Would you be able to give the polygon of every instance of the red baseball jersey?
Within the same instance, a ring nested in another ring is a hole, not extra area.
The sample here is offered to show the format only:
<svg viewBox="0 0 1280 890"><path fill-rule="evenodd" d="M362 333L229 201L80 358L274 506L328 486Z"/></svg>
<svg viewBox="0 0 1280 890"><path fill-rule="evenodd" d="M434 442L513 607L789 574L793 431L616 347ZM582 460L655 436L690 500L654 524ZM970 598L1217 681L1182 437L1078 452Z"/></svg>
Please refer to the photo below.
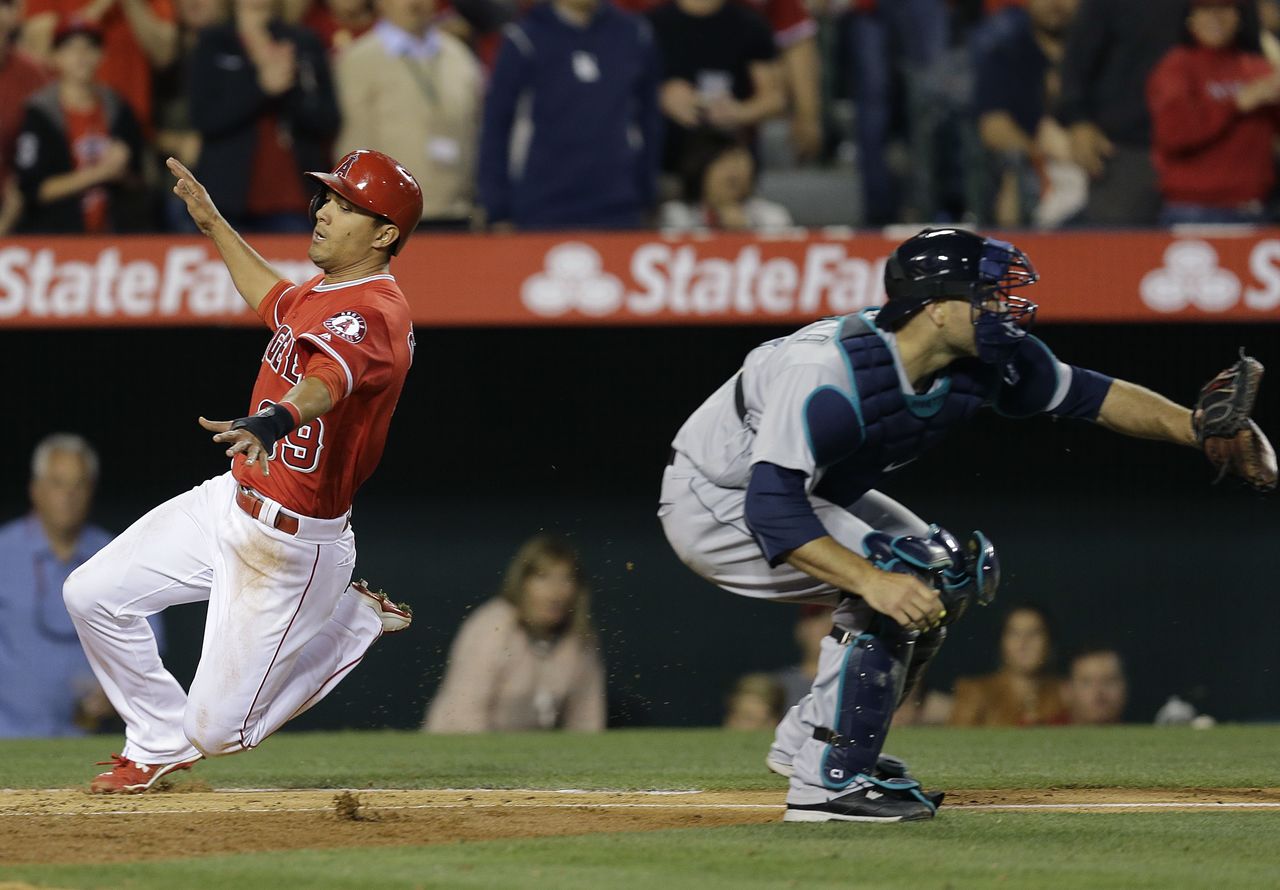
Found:
<svg viewBox="0 0 1280 890"><path fill-rule="evenodd" d="M270 476L263 477L256 464L247 466L243 454L235 456L232 472L237 480L305 517L332 518L343 515L350 507L355 491L372 474L383 452L389 424L413 358L414 338L408 304L391 274L381 274L355 281L326 285L321 274L301 285L281 280L257 307L260 317L275 333L265 352L253 392L249 414L279 400L306 375L308 362L318 357L337 366L335 405L321 417L296 429L275 444Z"/></svg>

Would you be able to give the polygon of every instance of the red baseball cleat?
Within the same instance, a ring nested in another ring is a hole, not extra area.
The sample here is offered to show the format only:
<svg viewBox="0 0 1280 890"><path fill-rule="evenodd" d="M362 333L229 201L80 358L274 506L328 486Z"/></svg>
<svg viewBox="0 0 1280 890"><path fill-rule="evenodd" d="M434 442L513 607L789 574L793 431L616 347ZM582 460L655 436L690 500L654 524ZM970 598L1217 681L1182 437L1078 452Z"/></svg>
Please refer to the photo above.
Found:
<svg viewBox="0 0 1280 890"><path fill-rule="evenodd" d="M149 765L136 763L117 754L112 754L109 761L100 762L96 765L112 765L112 769L95 776L90 785L90 793L101 794L136 794L149 790L157 780L173 772L188 769L198 761L199 757L187 761L158 765Z"/></svg>
<svg viewBox="0 0 1280 890"><path fill-rule="evenodd" d="M350 586L365 598L367 604L376 611L381 620L384 633L395 633L408 628L412 621L412 608L406 603L397 604L392 602L382 590L375 592L370 589L367 580L361 579L350 582Z"/></svg>

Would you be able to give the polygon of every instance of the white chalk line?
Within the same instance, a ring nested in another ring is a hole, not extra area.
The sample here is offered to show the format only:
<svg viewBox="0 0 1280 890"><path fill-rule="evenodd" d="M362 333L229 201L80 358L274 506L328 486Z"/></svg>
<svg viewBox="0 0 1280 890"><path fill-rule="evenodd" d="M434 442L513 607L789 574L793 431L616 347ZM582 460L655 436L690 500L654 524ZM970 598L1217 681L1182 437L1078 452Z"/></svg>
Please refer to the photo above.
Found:
<svg viewBox="0 0 1280 890"><path fill-rule="evenodd" d="M381 793L394 794L417 793L446 794L551 794L661 796L693 795L707 793L707 789L651 789L647 790L625 789L556 789L514 788L404 788L342 787L326 788L304 787L260 787L256 788L214 788L198 793L231 794L291 793L340 793L344 792L377 794ZM58 794L79 790L74 788L10 788L0 789L0 794Z"/></svg>
<svg viewBox="0 0 1280 890"><path fill-rule="evenodd" d="M493 809L615 809L704 810L783 810L784 804L711 803L626 803L588 802L566 803L542 802L434 802L422 804L360 804L361 809L378 811ZM945 810L996 811L1043 811L1066 810L1081 812L1115 810L1150 809L1169 810L1192 809L1223 810L1250 809L1280 809L1280 802L1192 802L1073 802L1017 804L965 804L945 805ZM334 808L330 805L315 807L240 807L230 810L172 808L137 810L97 810L78 812L0 811L0 817L77 816L142 816L159 815L308 813L331 812Z"/></svg>

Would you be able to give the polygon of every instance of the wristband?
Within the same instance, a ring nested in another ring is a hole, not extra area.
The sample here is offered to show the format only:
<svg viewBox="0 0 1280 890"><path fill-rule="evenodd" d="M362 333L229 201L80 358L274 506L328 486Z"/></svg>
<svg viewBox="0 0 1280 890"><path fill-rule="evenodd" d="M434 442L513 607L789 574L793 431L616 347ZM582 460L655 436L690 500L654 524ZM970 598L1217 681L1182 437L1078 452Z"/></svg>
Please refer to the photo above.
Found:
<svg viewBox="0 0 1280 890"><path fill-rule="evenodd" d="M276 442L295 428L300 415L297 408L288 402L270 404L255 414L248 417L237 419L231 425L231 430L246 429L260 441L266 457L273 454Z"/></svg>

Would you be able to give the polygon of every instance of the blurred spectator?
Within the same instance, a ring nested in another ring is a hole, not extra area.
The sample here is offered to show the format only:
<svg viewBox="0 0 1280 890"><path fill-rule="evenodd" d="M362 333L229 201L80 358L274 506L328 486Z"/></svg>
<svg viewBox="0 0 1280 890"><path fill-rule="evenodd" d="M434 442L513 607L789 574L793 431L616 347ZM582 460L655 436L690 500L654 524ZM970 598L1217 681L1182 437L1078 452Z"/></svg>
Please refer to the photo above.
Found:
<svg viewBox="0 0 1280 890"><path fill-rule="evenodd" d="M1158 220L1160 199L1150 155L1151 129L1144 94L1147 77L1160 58L1177 42L1186 7L1171 0L1083 0L1068 35L1062 65L1062 85L1055 116L1069 132L1073 159L1091 176L1089 199L1079 222L1089 225L1152 225Z"/></svg>
<svg viewBox="0 0 1280 890"><path fill-rule="evenodd" d="M1075 13L1079 0L1029 0L1025 8L1011 7L985 21L973 35L976 76L974 103L981 141L992 158L995 174L994 205L988 217L1002 227L1057 225L1081 209L1087 196L1087 178L1082 169L1071 160L1069 136L1048 113L1048 107L1058 96L1065 33Z"/></svg>
<svg viewBox="0 0 1280 890"><path fill-rule="evenodd" d="M806 604L801 607L792 633L800 655L800 660L795 664L775 672L773 676L783 687L786 706L798 704L809 692L817 670L822 641L832 630L832 609L828 606L816 604Z"/></svg>
<svg viewBox="0 0 1280 890"><path fill-rule="evenodd" d="M506 29L484 105L478 184L487 223L500 228L624 228L641 226L654 207L656 162L661 125L656 103L659 63L651 30L645 21L598 0L551 0Z"/></svg>
<svg viewBox="0 0 1280 890"><path fill-rule="evenodd" d="M378 0L381 17L373 31L358 40L337 59L335 75L343 122L335 147L337 156L358 148L372 148L396 158L424 185L423 220L434 227L469 227L472 214L476 157L483 88L483 73L473 54L459 39L432 26L434 0Z"/></svg>
<svg viewBox="0 0 1280 890"><path fill-rule="evenodd" d="M793 631L793 637L799 650L800 660L795 664L772 673L772 677L782 686L785 706L789 707L798 703L809 693L817 668L822 639L832 630L832 608L814 603L801 606Z"/></svg>
<svg viewBox="0 0 1280 890"><path fill-rule="evenodd" d="M660 225L664 229L678 232L711 230L777 232L793 226L792 218L784 206L753 195L757 173L755 160L742 138L734 134L704 126L692 133L681 161L681 184L682 200L666 202L661 209Z"/></svg>
<svg viewBox="0 0 1280 890"><path fill-rule="evenodd" d="M782 717L787 707L784 688L776 676L764 673L753 673L742 676L736 683L726 700L726 713L722 727L731 730L773 730Z"/></svg>
<svg viewBox="0 0 1280 890"><path fill-rule="evenodd" d="M931 91L924 82L946 50L950 34L950 16L946 0L853 0L851 14L844 19L851 95L855 106L855 138L864 197L864 223L875 227L900 222L903 217L901 187L888 162L886 152L894 117L905 117L911 149L912 204L915 216L928 217L934 200L928 184L933 174L933 127L923 125L924 118L933 116L929 108Z"/></svg>
<svg viewBox="0 0 1280 890"><path fill-rule="evenodd" d="M756 124L785 112L786 98L776 46L768 26L757 14L741 5L720 0L674 0L653 10L649 16L662 52L663 70L660 103L668 123L663 156L663 170L678 175L691 130L707 125L743 135L753 142Z"/></svg>
<svg viewBox="0 0 1280 890"><path fill-rule="evenodd" d="M155 92L155 128L154 145L160 158L175 157L189 168L195 168L199 160L202 138L191 121L189 69L200 32L224 21L228 12L224 0L175 0L176 20L178 28L178 51L172 64L158 74ZM173 231L196 231L184 203L166 187L163 191L166 228Z"/></svg>
<svg viewBox="0 0 1280 890"><path fill-rule="evenodd" d="M539 534L522 544L507 569L499 596L478 607L463 623L451 648L447 673L427 713L424 731L445 733L553 729L596 731L605 729L605 695L604 672L589 614L589 592L585 584L578 555L568 543L552 535Z"/></svg>
<svg viewBox="0 0 1280 890"><path fill-rule="evenodd" d="M893 727L906 726L934 726L945 725L950 722L955 700L953 696L947 693L926 688L920 683L913 692L904 698L895 712L892 722Z"/></svg>
<svg viewBox="0 0 1280 890"><path fill-rule="evenodd" d="M821 105L821 66L817 41L818 26L802 0L737 0L743 5L756 11L770 26L780 57L786 92L790 101L791 124L790 131L792 150L798 160L810 160L818 156L822 148ZM621 8L638 13L648 13L668 0L618 0Z"/></svg>
<svg viewBox="0 0 1280 890"><path fill-rule="evenodd" d="M376 19L373 0L314 0L306 11L301 23L315 34L334 57L338 56L374 26ZM346 152L335 150L335 156L344 156ZM429 4L431 0L422 0Z"/></svg>
<svg viewBox="0 0 1280 890"><path fill-rule="evenodd" d="M45 60L50 58L59 23L71 19L83 21L98 28L102 36L102 53L97 80L124 98L143 130L149 134L152 120L153 69L163 69L175 60L177 49L177 33L171 0L72 0L26 0L25 18L22 31L23 44L35 57Z"/></svg>
<svg viewBox="0 0 1280 890"><path fill-rule="evenodd" d="M137 205L141 198L140 175L144 144L139 125L126 103L112 90L94 81L101 57L101 36L95 25L74 19L60 25L54 39L52 58L57 80L28 99L21 132L16 143L15 164L25 207L19 229L35 233L108 233L136 229L147 213Z"/></svg>
<svg viewBox="0 0 1280 890"><path fill-rule="evenodd" d="M1127 684L1120 654L1111 648L1082 649L1071 660L1065 693L1070 713L1070 722L1076 724L1109 724L1121 722L1127 701Z"/></svg>
<svg viewBox="0 0 1280 890"><path fill-rule="evenodd" d="M234 22L209 28L199 34L190 69L190 116L203 141L197 174L222 213L238 230L250 232L305 232L312 227L307 210L313 188L304 182L302 171L330 169L328 144L338 129L339 115L325 49L309 30L280 21L275 0L233 0Z"/></svg>
<svg viewBox="0 0 1280 890"><path fill-rule="evenodd" d="M1257 8L1260 30L1260 46L1264 55L1271 64L1280 66L1280 0L1258 0Z"/></svg>
<svg viewBox="0 0 1280 890"><path fill-rule="evenodd" d="M1190 0L1182 46L1174 48L1158 63L1148 82L1147 94L1153 127L1153 157L1164 201L1160 223L1255 223L1263 221L1263 204L1275 181L1274 139L1280 131L1280 75L1257 49L1256 36L1245 36L1240 23L1245 0Z"/></svg>
<svg viewBox="0 0 1280 890"><path fill-rule="evenodd" d="M503 28L524 13L537 0L436 0L436 14L432 24L463 41L475 52L486 70L492 70L500 44Z"/></svg>
<svg viewBox="0 0 1280 890"><path fill-rule="evenodd" d="M26 98L50 81L50 76L37 61L15 45L19 16L17 0L0 0L0 236L8 234L17 223L21 215L23 205L21 192L13 175L12 161L14 148L22 123Z"/></svg>
<svg viewBox="0 0 1280 890"><path fill-rule="evenodd" d="M107 532L86 522L98 473L98 457L82 437L65 433L48 436L38 444L33 454L29 492L33 511L0 527L0 557L6 569L0 576L0 695L0 737L40 737L73 735L96 727L113 713L95 680L61 597L62 585L69 574L111 540Z"/></svg>
<svg viewBox="0 0 1280 890"><path fill-rule="evenodd" d="M950 722L954 726L1025 726L1063 723L1067 719L1062 680L1048 673L1052 647L1050 623L1046 612L1037 606L1021 605L1012 609L1005 618L1000 639L1001 666L997 672L987 676L956 679L955 700Z"/></svg>

